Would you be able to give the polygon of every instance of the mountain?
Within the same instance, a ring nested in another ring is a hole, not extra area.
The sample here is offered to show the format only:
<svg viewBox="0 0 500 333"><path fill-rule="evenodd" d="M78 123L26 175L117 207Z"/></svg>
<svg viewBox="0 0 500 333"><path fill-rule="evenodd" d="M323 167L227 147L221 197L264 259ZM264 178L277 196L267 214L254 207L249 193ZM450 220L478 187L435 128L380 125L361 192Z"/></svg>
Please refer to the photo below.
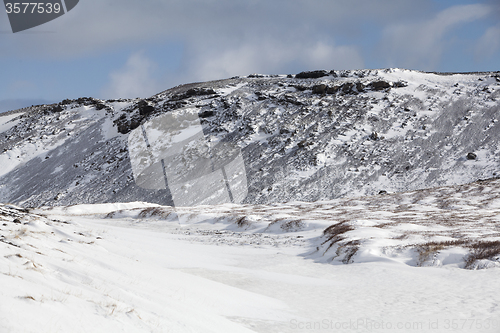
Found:
<svg viewBox="0 0 500 333"><path fill-rule="evenodd" d="M254 75L176 87L146 99L102 101L90 97L22 109L0 115L0 307L0 332L80 331L189 332L265 332L394 330L445 331L461 320L461 328L491 333L499 328L498 270L500 266L500 181L498 165L500 73L443 74L389 69L356 71L316 71L284 76Z"/></svg>
<svg viewBox="0 0 500 333"><path fill-rule="evenodd" d="M252 75L224 80L178 86L145 99L103 101L92 98L84 98L22 109L0 115L0 202L8 202L28 207L114 202L143 201L165 205L174 204L172 191L167 188L148 189L137 185L133 168L133 158L129 149L129 136L160 120L166 115L181 109L197 110L204 136L208 142L229 142L240 149L246 175L247 189L241 203L262 204L295 201L312 201L423 189L440 186L462 184L498 176L500 155L500 73L428 73L398 69L375 70L302 72L296 75Z"/></svg>

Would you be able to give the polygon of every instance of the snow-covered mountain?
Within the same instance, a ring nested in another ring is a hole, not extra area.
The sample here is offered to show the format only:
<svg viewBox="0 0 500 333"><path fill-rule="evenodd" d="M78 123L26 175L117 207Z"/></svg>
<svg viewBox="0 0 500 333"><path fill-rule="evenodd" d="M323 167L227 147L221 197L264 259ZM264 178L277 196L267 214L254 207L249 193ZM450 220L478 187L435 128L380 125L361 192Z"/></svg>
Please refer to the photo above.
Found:
<svg viewBox="0 0 500 333"><path fill-rule="evenodd" d="M179 108L196 108L207 141L228 140L240 148L245 166L248 191L243 203L260 204L294 201L311 201L376 194L382 191L395 192L466 183L496 176L500 169L500 73L440 74L396 69L378 70L304 72L296 75L252 75L211 82L190 84L173 88L146 99L102 101L90 98L63 101L56 105L37 106L0 115L0 202L12 202L23 206L64 205L92 203L143 201L168 205L173 203L170 192L164 189L148 190L135 185L128 147L128 134L141 125Z"/></svg>
<svg viewBox="0 0 500 333"><path fill-rule="evenodd" d="M500 184L498 162L500 158L500 73L446 74L390 69L357 71L314 71L285 76L253 75L176 87L147 99L101 101L87 97L0 114L0 286L0 332L320 332L418 331L423 332L497 332L499 327L498 273L500 269ZM233 203L213 204L208 196L218 181ZM193 194L191 175L209 177ZM206 205L184 207L176 203L190 203L194 197Z"/></svg>

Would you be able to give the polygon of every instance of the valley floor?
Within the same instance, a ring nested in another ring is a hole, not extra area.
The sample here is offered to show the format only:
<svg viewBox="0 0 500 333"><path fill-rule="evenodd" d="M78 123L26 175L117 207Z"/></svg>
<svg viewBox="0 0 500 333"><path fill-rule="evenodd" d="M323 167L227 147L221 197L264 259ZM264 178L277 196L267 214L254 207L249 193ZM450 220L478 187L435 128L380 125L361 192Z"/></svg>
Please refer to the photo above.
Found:
<svg viewBox="0 0 500 333"><path fill-rule="evenodd" d="M292 203L280 206L258 207L240 206L225 206L174 209L143 203L89 205L39 209L28 212L10 205L0 205L0 332L331 332L500 332L500 297L498 285L500 269L494 258L465 270L463 259L467 252L464 247L439 248L422 263L422 247L404 245L405 238L396 233L402 225L398 219L393 228L374 227L367 220L380 218L365 205L365 220L358 216L335 243L324 230L327 226L342 223L335 212L335 218L314 219L315 214L347 206L347 199L318 204ZM348 264L342 264L342 244L357 237L359 245ZM416 220L414 212L407 225L413 225L412 243L427 224ZM455 224L450 222L446 226L432 225L439 237ZM384 224L391 223L391 207L386 205L377 212L387 214ZM484 232L491 238L498 227L492 223ZM305 213L307 205L317 207L305 216L298 213L298 206ZM376 247L385 238L392 249ZM490 219L498 215L494 207L489 207ZM430 240L429 232L426 228L421 242ZM245 219L236 215L246 210ZM401 242L399 248L388 240ZM380 196L382 200L390 200L390 196ZM437 211L428 203L428 211Z"/></svg>

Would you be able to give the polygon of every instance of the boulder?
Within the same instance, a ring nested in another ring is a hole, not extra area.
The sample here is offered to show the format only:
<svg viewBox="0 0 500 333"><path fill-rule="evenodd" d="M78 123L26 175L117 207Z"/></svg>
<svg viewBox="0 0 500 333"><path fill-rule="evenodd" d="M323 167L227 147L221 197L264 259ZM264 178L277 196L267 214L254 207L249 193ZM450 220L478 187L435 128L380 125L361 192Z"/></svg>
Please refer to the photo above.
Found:
<svg viewBox="0 0 500 333"><path fill-rule="evenodd" d="M154 111L154 107L152 106L147 102L143 100L142 100L138 102L139 115L146 115Z"/></svg>
<svg viewBox="0 0 500 333"><path fill-rule="evenodd" d="M200 118L208 118L215 115L215 112L212 110L208 110L201 112L199 115Z"/></svg>
<svg viewBox="0 0 500 333"><path fill-rule="evenodd" d="M188 97L195 96L212 95L217 93L212 89L194 88L187 90L185 94Z"/></svg>
<svg viewBox="0 0 500 333"><path fill-rule="evenodd" d="M391 88L391 86L388 82L384 81L376 81L371 83L370 82L370 86L373 90L377 91L384 90L390 88Z"/></svg>
<svg viewBox="0 0 500 333"><path fill-rule="evenodd" d="M328 75L328 72L324 70L317 70L315 71L306 71L295 75L295 78L301 79L314 78L318 78L323 77Z"/></svg>
<svg viewBox="0 0 500 333"><path fill-rule="evenodd" d="M326 90L326 93L329 94L334 94L341 88L338 86L328 86Z"/></svg>
<svg viewBox="0 0 500 333"><path fill-rule="evenodd" d="M478 157L477 156L475 153L471 152L470 151L467 155L467 159L470 160L474 160Z"/></svg>
<svg viewBox="0 0 500 333"><path fill-rule="evenodd" d="M344 94L348 94L352 92L352 87L353 89L354 85L353 83L346 83L341 86L341 89Z"/></svg>
<svg viewBox="0 0 500 333"><path fill-rule="evenodd" d="M59 105L57 105L52 108L52 112L54 112L58 113L63 111L63 108Z"/></svg>
<svg viewBox="0 0 500 333"><path fill-rule="evenodd" d="M327 91L327 85L325 84L318 84L320 85L316 85L312 88L312 92L315 94L325 94Z"/></svg>

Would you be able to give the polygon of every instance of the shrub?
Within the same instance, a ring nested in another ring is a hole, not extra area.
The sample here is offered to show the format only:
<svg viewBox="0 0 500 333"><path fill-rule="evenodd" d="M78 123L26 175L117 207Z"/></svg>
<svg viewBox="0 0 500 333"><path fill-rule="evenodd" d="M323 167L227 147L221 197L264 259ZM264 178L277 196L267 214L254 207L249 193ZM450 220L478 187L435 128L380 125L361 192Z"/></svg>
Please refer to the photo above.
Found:
<svg viewBox="0 0 500 333"><path fill-rule="evenodd" d="M500 255L500 241L483 241L467 245L471 250L470 254L465 258L465 264L466 262L465 268L469 269L473 267L474 263L479 260L486 259L491 259L496 256Z"/></svg>

